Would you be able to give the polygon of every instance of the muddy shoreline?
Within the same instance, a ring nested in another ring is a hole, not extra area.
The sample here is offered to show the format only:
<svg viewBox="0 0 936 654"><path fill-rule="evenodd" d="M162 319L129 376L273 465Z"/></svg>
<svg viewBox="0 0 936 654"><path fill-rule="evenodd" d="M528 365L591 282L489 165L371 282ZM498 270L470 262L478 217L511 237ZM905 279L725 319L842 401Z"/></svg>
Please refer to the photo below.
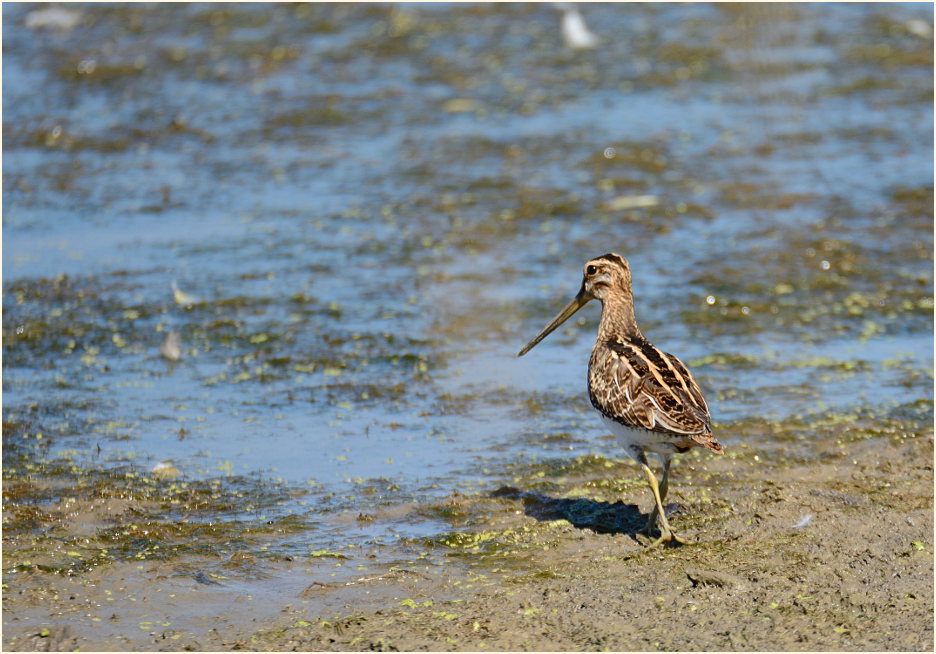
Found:
<svg viewBox="0 0 936 654"><path fill-rule="evenodd" d="M843 443L832 440L813 444L810 456L791 465L780 452L716 457L685 457L675 470L671 523L693 543L679 548L647 549L636 537L650 503L636 467L621 463L608 476L585 479L561 478L571 488L598 488L603 500L507 486L470 496L454 494L443 503L464 528L420 542L294 557L260 557L243 550L213 557L180 554L168 560L104 564L76 575L21 568L4 591L4 648L12 650L230 650L601 650L769 649L780 650L931 650L933 645L933 439L932 428L918 435L884 435ZM135 508L130 501L103 520L123 523ZM5 541L4 558L15 559L26 538Z"/></svg>

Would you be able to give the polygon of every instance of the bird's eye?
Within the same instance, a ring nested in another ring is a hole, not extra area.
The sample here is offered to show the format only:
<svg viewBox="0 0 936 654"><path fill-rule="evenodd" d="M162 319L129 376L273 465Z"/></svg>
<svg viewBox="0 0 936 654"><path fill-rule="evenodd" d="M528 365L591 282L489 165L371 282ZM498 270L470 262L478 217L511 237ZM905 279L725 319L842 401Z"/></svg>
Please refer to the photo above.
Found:
<svg viewBox="0 0 936 654"><path fill-rule="evenodd" d="M597 267L593 265L589 265L586 269L586 274L590 276L595 274L597 271Z"/></svg>

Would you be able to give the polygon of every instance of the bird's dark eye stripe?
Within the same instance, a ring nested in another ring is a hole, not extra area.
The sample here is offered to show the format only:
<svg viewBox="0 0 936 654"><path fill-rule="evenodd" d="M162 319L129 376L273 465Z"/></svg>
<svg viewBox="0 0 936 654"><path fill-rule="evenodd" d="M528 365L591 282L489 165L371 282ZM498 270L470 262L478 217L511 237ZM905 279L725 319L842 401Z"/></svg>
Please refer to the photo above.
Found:
<svg viewBox="0 0 936 654"><path fill-rule="evenodd" d="M586 269L586 273L589 275L594 275L597 271L597 267L593 265L589 265Z"/></svg>

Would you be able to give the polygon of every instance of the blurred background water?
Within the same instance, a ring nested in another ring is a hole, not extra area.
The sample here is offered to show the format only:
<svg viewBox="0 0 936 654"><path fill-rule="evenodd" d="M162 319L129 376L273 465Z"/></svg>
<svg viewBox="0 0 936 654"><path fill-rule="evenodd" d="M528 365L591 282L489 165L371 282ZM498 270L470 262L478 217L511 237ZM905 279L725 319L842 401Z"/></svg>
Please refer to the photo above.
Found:
<svg viewBox="0 0 936 654"><path fill-rule="evenodd" d="M373 504L391 506L504 483L508 463L615 453L586 399L585 370L599 311L592 306L522 360L514 354L577 290L584 260L614 250L631 260L639 324L654 343L690 363L705 391L724 445L763 447L767 437L749 425L830 410L896 411L922 401L931 422L933 349L933 69L931 4L662 5L588 4L577 7L600 42L583 50L562 41L562 9L550 4L133 4L3 5L3 444L29 445L37 458L64 458L83 466L148 470L167 461L188 480L244 475L297 487L274 511L306 515L321 527L292 536L301 547L432 531L434 523L331 520ZM177 362L158 350L171 331L181 338Z"/></svg>

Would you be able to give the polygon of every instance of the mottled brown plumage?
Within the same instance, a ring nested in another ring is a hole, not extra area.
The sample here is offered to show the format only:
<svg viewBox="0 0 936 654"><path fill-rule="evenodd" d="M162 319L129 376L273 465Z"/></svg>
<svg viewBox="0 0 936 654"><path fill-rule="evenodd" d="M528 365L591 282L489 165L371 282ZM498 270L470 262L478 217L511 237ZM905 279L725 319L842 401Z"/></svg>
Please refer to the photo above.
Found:
<svg viewBox="0 0 936 654"><path fill-rule="evenodd" d="M685 365L677 358L656 348L643 336L636 322L629 265L621 255L609 253L585 263L582 286L575 298L520 352L521 357L589 301L596 298L602 305L602 314L588 369L588 389L591 402L628 452L642 467L654 492L655 504L646 528L648 534L659 517L661 536L653 543L681 541L670 529L663 511L662 500L666 495L672 454L699 445L721 455L723 448L713 436L708 408L699 387ZM658 484L646 458L647 451L660 456L664 471L662 482Z"/></svg>

